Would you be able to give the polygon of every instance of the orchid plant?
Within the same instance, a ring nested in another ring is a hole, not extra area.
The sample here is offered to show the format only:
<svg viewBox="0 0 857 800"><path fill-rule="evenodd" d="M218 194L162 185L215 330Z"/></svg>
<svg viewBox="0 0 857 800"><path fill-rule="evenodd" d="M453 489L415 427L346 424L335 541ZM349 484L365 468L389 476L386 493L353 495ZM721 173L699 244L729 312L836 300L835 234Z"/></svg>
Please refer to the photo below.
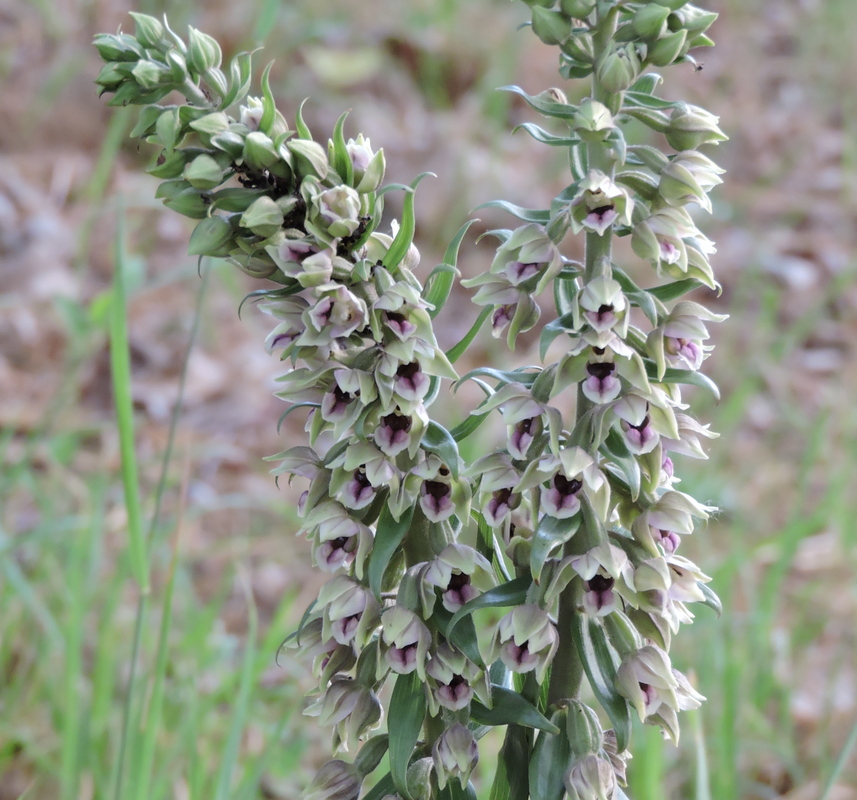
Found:
<svg viewBox="0 0 857 800"><path fill-rule="evenodd" d="M267 285L253 295L276 322L265 344L286 366L279 397L306 414L306 441L273 456L274 472L305 482L298 508L317 568L331 575L288 643L310 662L319 688L307 712L333 731L333 754L304 793L308 800L473 798L471 779L483 736L495 726L506 727L491 797L515 800L623 798L633 715L679 741L678 711L698 707L703 698L669 660L671 638L692 619L691 604L720 607L704 573L677 550L713 510L679 489L672 457L705 458L704 441L716 435L690 415L679 388L687 383L717 392L700 370L709 352L707 324L724 319L684 295L696 289L718 290L709 262L714 246L697 228L692 209L711 211L708 195L723 171L698 149L725 140L714 116L701 108L655 95L662 78L648 68L695 62L688 50L713 44L705 33L717 16L681 0L529 0L534 35L558 50L561 77L590 83L590 94L574 105L558 87L533 95L508 86L551 123L519 126L540 142L568 151L570 184L542 210L494 202L520 220L518 228L489 232L499 242L489 270L462 282L483 309L462 342L444 353L432 328L454 286L459 247L472 221L463 224L440 265L419 281L413 195L422 175L409 186L384 185L385 160L363 136L345 140L343 114L326 144L315 141L298 108L293 129L276 108L266 68L259 97L251 96L251 56L239 53L224 72L218 42L191 27L186 41L153 17L135 13L136 32L95 37L105 64L96 82L114 105L142 105L134 135L161 148L150 173L163 181L156 192L168 208L198 221L190 239L190 254L227 260ZM538 325L546 295L555 308L538 335L541 365L509 370L481 366L460 378L453 367L486 323L513 348L520 335ZM430 416L447 382L476 381L486 398L450 431ZM457 445L499 414L506 439L471 462L464 461ZM561 246L569 236L585 237L584 263L564 257ZM386 195L405 192L400 222L384 216ZM612 250L616 236L630 239L620 266ZM645 289L639 281L647 263L657 279Z"/></svg>

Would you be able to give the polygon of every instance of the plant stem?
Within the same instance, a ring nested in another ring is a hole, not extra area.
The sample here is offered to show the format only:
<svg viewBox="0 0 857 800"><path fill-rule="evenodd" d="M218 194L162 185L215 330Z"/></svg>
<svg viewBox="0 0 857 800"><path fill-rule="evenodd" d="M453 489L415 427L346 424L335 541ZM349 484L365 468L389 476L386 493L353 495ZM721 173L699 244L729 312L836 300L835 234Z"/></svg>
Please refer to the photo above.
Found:
<svg viewBox="0 0 857 800"><path fill-rule="evenodd" d="M572 634L575 615L579 613L577 599L580 581L572 580L560 596L557 624L559 642L548 690L548 705L553 708L564 699L573 699L579 697L583 671ZM599 265L605 260L610 263L612 247L612 228L608 228L602 236L592 231L587 233L585 241L584 283L594 278ZM597 141L586 143L587 159L590 170L598 170L612 178L615 165L608 144ZM616 27L616 8L610 8L602 19L600 14L594 39L596 61L610 42ZM581 529L564 547L564 556L577 554L588 545L586 531ZM594 405L583 393L580 385L577 393L576 424ZM606 92L598 81L597 74L593 72L592 83L592 98L609 105L608 100L615 97Z"/></svg>

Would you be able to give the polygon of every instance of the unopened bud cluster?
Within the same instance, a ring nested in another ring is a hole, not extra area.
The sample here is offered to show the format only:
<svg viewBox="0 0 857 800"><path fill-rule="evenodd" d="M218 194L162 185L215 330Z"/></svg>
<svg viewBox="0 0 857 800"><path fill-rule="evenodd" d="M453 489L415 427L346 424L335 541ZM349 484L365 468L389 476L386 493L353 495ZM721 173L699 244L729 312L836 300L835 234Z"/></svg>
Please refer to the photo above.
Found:
<svg viewBox="0 0 857 800"><path fill-rule="evenodd" d="M312 663L319 691L307 711L333 730L334 759L324 765L305 795L313 800L355 800L389 747L389 796L425 800L448 795L451 783L465 788L478 758L478 740L491 725L508 725L499 782L524 769L532 800L615 798L625 780L632 713L679 740L678 711L698 706L703 699L669 660L671 637L693 619L690 603L718 604L701 570L676 550L712 510L679 489L672 457L705 458L703 441L716 435L689 415L679 385L714 386L699 371L710 351L708 324L724 318L682 296L696 288L718 289L709 261L714 244L697 229L692 210L712 210L708 196L723 170L696 149L725 139L708 111L655 96L661 78L646 68L690 61L715 16L680 0L623 3L606 0L529 0L534 34L559 50L562 76L592 79L592 95L573 106L559 88L531 96L512 86L533 108L566 128L562 135L529 123L522 126L539 141L569 149L572 182L543 210L500 204L522 218L517 229L491 232L500 242L488 271L462 283L509 347L540 322L545 295L552 290L556 313L543 324L539 341L542 360L555 343L562 355L553 363L513 370L477 368L460 380L477 379L487 398L452 432L428 416L443 379L458 380L452 364L473 336L447 354L438 348L431 323L449 294L461 232L424 287L415 276L413 185L407 189L402 218L382 233L384 157L361 136L345 141L341 118L326 147L314 141L299 111L293 132L274 104L265 70L260 98L249 97L250 56L238 55L225 75L217 42L192 29L186 43L154 18L136 14L137 34L100 35L95 42L107 63L97 81L118 102L145 105L134 133L163 148L151 173L164 180L157 192L168 207L199 221L191 237L190 253L228 259L252 275L280 285L263 294L263 309L277 320L266 346L289 364L279 396L306 414L307 443L276 454L276 473L301 479L299 511L318 568L332 575L290 642ZM502 421L506 436L499 446L465 464L457 445L493 415ZM627 141L621 125L632 118L665 138L668 149ZM612 237L627 236L639 263L618 265L612 256ZM586 263L571 262L560 249L567 236L585 237ZM478 630L471 613L482 607L500 608L490 629ZM584 673L604 710L602 715L579 700ZM663 282L646 290L637 283L642 264ZM185 94L186 105L157 105L171 90ZM380 697L386 681L395 683L386 714Z"/></svg>

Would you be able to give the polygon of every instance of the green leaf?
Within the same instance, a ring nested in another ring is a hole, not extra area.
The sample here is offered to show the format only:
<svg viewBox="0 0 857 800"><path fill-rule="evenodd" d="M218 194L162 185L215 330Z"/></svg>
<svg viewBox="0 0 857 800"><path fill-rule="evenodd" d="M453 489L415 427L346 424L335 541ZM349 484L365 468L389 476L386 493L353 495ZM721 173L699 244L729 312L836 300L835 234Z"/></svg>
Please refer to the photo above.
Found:
<svg viewBox="0 0 857 800"><path fill-rule="evenodd" d="M567 137L563 137L552 134L539 126L532 123L523 123L518 125L513 129L512 134L521 129L525 130L532 138L541 143L552 146L569 147L579 145L581 141L578 137L573 136Z"/></svg>
<svg viewBox="0 0 857 800"><path fill-rule="evenodd" d="M263 113L259 123L259 130L267 135L269 132L276 116L276 107L272 91L270 87L269 78L274 62L270 61L263 72L261 79Z"/></svg>
<svg viewBox="0 0 857 800"><path fill-rule="evenodd" d="M650 93L634 91L629 89L624 95L624 102L631 106L655 109L672 109L678 104L675 102L656 97Z"/></svg>
<svg viewBox="0 0 857 800"><path fill-rule="evenodd" d="M247 52L239 52L232 60L230 64L230 78L228 90L220 105L220 109L225 109L244 98L250 86L252 74L252 54Z"/></svg>
<svg viewBox="0 0 857 800"><path fill-rule="evenodd" d="M377 767L389 748L389 736L386 734L380 734L372 737L363 745L354 761L354 765L360 772L364 776L371 774Z"/></svg>
<svg viewBox="0 0 857 800"><path fill-rule="evenodd" d="M704 285L700 281L693 279L686 279L661 285L647 290L649 294L664 302L668 302Z"/></svg>
<svg viewBox="0 0 857 800"><path fill-rule="evenodd" d="M363 796L362 800L382 800L385 796L390 795L395 793L395 785L391 773L387 772L375 785L372 789Z"/></svg>
<svg viewBox="0 0 857 800"><path fill-rule="evenodd" d="M299 408L304 408L306 407L319 408L321 403L313 402L301 402L293 405L286 409L281 415L277 424L277 432L279 433L282 424L286 417Z"/></svg>
<svg viewBox="0 0 857 800"><path fill-rule="evenodd" d="M634 92L647 94L651 95L659 84L663 82L662 76L654 72L648 72L639 77L632 85L629 90Z"/></svg>
<svg viewBox="0 0 857 800"><path fill-rule="evenodd" d="M615 687L616 673L619 665L618 658L609 645L603 628L598 621L581 614L575 614L572 626L572 634L577 652L594 694L604 708L613 724L617 739L617 748L619 752L627 748L631 730L631 713L627 702L617 691Z"/></svg>
<svg viewBox="0 0 857 800"><path fill-rule="evenodd" d="M334 129L333 136L333 166L338 175L342 177L345 184L352 186L354 181L353 164L348 154L344 137L344 124L349 112L345 112L339 118Z"/></svg>
<svg viewBox="0 0 857 800"><path fill-rule="evenodd" d="M579 292L578 284L574 278L566 278L558 277L554 282L554 300L557 311L561 318L564 318L571 313L576 304L576 299Z"/></svg>
<svg viewBox="0 0 857 800"><path fill-rule="evenodd" d="M485 321L491 314L493 310L492 306L487 306L481 311L473 325L465 336L455 345L445 353L450 363L454 363L460 356L464 354L469 346L475 338Z"/></svg>
<svg viewBox="0 0 857 800"><path fill-rule="evenodd" d="M546 224L550 221L551 215L549 210L533 209L527 209L505 201L499 200L494 200L477 206L474 211L484 208L499 208L526 222Z"/></svg>
<svg viewBox="0 0 857 800"><path fill-rule="evenodd" d="M667 383L674 383L698 386L708 391L712 394L716 401L720 401L720 394L719 389L715 383L707 376L702 373L690 370L684 370L672 368L668 368L662 378L658 379L657 372L657 365L646 359L646 369L649 379L654 382Z"/></svg>
<svg viewBox="0 0 857 800"><path fill-rule="evenodd" d="M459 478L459 470L460 458L457 443L448 430L438 423L431 420L428 425L421 441L422 449L439 456L449 468L454 479Z"/></svg>
<svg viewBox="0 0 857 800"><path fill-rule="evenodd" d="M506 91L516 94L521 97L533 108L545 116L563 119L572 119L577 111L577 107L569 104L558 103L553 101L532 96L527 93L517 85L506 85L508 86L499 87L498 91Z"/></svg>
<svg viewBox="0 0 857 800"><path fill-rule="evenodd" d="M441 266L447 266L452 268L437 272L433 271L426 282L426 286L423 292L423 298L435 307L428 312L433 319L445 304L454 283L458 255L461 243L467 231L477 219L470 219L462 225L448 246L444 254Z"/></svg>
<svg viewBox="0 0 857 800"><path fill-rule="evenodd" d="M422 727L426 711L426 700L423 686L416 672L406 675L401 675L397 677L390 702L388 721L390 771L393 783L400 794L406 798L412 798L407 783L407 769Z"/></svg>
<svg viewBox="0 0 857 800"><path fill-rule="evenodd" d="M188 250L188 255L213 255L224 244L230 240L233 230L228 220L221 216L213 216L202 220L197 224L192 233L189 241Z"/></svg>
<svg viewBox="0 0 857 800"><path fill-rule="evenodd" d="M670 122L670 118L662 111L646 108L626 107L622 109L622 113L637 120L656 132L664 133L669 128Z"/></svg>
<svg viewBox="0 0 857 800"><path fill-rule="evenodd" d="M530 753L531 731L519 725L510 725L507 731L498 761L498 765L491 791L490 800L529 800L528 781L528 768Z"/></svg>
<svg viewBox="0 0 857 800"><path fill-rule="evenodd" d="M567 710L555 711L550 720L561 731L555 735L545 732L540 733L534 747L529 766L529 782L530 800L561 800L565 792L564 777L571 759L571 747L565 729Z"/></svg>
<svg viewBox="0 0 857 800"><path fill-rule="evenodd" d="M404 258L413 240L415 229L414 200L416 188L423 178L430 175L436 177L434 173L424 172L412 181L405 195L403 206L401 227L382 260L383 265L394 275L398 266Z"/></svg>
<svg viewBox="0 0 857 800"><path fill-rule="evenodd" d="M472 783L468 783L467 787L462 787L459 779L449 781L444 789L439 792L438 796L438 800L478 800Z"/></svg>
<svg viewBox="0 0 857 800"><path fill-rule="evenodd" d="M458 623L454 629L451 628L452 613L442 606L436 606L432 618L437 624L443 636L451 642L472 661L480 666L484 666L483 660L478 647L478 639L472 618L468 618Z"/></svg>
<svg viewBox="0 0 857 800"><path fill-rule="evenodd" d="M471 414L450 432L451 435L456 442L462 441L476 431L488 418L488 414L476 415Z"/></svg>
<svg viewBox="0 0 857 800"><path fill-rule="evenodd" d="M490 726L511 725L515 724L556 734L560 731L559 727L545 717L532 703L517 692L504 687L492 684L492 708L489 709L476 700L471 701L471 718L480 724Z"/></svg>
<svg viewBox="0 0 857 800"><path fill-rule="evenodd" d="M700 582L696 582L705 597L703 604L704 605L714 610L719 618L722 614L723 609L721 600L715 592L706 584Z"/></svg>
<svg viewBox="0 0 857 800"><path fill-rule="evenodd" d="M511 606L516 606L525 602L527 592L532 582L528 576L523 576L493 588L475 598L464 605L455 612L449 625L449 631L453 630L460 620L481 608Z"/></svg>
<svg viewBox="0 0 857 800"><path fill-rule="evenodd" d="M573 333L573 314L567 313L551 321L544 326L540 335L540 340L539 344L540 352L540 358L543 362L548 349L551 343L559 336L564 333Z"/></svg>
<svg viewBox="0 0 857 800"><path fill-rule="evenodd" d="M299 105L296 115L296 128L297 138L309 140L313 139L312 133L303 119L302 110L307 101L306 97Z"/></svg>
<svg viewBox="0 0 857 800"><path fill-rule="evenodd" d="M368 568L369 585L375 596L380 600L382 580L387 567L410 527L414 513L414 506L407 508L397 522L386 505L378 520L374 545L370 558Z"/></svg>
<svg viewBox="0 0 857 800"><path fill-rule="evenodd" d="M531 541L530 567L533 579L538 582L545 562L550 554L556 547L572 538L579 528L582 517L578 514L570 518L560 520L546 515L539 521Z"/></svg>
<svg viewBox="0 0 857 800"><path fill-rule="evenodd" d="M462 383L467 380L475 377L484 376L497 380L504 384L513 383L520 383L528 387L532 385L540 373L541 369L537 372L526 372L522 370L533 369L532 367L525 367L517 370L509 371L504 371L486 367L482 367L470 371L456 383Z"/></svg>

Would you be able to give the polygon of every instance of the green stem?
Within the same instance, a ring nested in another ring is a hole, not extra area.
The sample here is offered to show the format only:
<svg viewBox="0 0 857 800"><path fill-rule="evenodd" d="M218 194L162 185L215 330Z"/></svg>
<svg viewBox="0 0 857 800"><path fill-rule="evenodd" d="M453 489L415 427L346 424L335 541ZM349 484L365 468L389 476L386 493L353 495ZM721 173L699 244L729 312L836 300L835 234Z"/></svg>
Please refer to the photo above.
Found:
<svg viewBox="0 0 857 800"><path fill-rule="evenodd" d="M179 91L181 92L192 105L213 109L215 107L201 88L188 77L185 80Z"/></svg>
<svg viewBox="0 0 857 800"><path fill-rule="evenodd" d="M573 580L560 596L557 624L559 642L548 689L548 707L554 707L564 699L575 699L579 697L583 672L581 663L572 636L575 615L579 614L578 607L579 581ZM597 273L599 265L605 260L610 263L612 248L612 228L608 228L602 236L592 231L587 233L585 241L584 282L591 280ZM603 142L589 142L586 146L588 168L599 170L610 177L614 175L615 167L609 145ZM617 9L613 7L607 10L602 18L600 11L594 38L596 61L609 45L616 29ZM564 555L576 554L581 548L586 546L586 531L582 529L565 546ZM593 73L592 97L609 106L610 96L599 83L597 76ZM577 399L576 422L579 423L584 414L593 406L579 388Z"/></svg>

